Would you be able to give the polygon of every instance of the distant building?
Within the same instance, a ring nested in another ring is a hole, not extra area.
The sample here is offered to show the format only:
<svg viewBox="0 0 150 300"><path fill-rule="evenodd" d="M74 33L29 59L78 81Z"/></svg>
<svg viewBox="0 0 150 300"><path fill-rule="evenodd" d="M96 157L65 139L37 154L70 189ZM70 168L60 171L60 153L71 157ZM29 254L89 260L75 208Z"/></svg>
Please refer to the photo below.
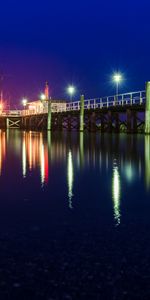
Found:
<svg viewBox="0 0 150 300"><path fill-rule="evenodd" d="M34 114L47 113L48 111L48 101L46 100L38 100L36 101L28 102L25 109L26 110L26 114ZM51 106L52 112L65 111L66 109L66 101L64 100L51 100Z"/></svg>
<svg viewBox="0 0 150 300"><path fill-rule="evenodd" d="M48 111L48 101L52 100L51 101L51 106L52 112L65 111L66 109L66 100L56 100L50 99L49 92L49 86L47 81L45 87L44 92L45 93L41 95L43 100L38 100L30 102L27 103L25 109L25 113L28 114L34 114L47 113Z"/></svg>

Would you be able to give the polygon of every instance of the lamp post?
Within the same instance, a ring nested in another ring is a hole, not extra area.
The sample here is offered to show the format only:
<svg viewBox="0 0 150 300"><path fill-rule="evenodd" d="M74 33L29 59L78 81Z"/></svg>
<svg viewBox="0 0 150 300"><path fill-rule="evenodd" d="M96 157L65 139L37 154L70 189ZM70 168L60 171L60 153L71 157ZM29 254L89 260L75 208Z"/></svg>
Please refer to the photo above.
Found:
<svg viewBox="0 0 150 300"><path fill-rule="evenodd" d="M115 73L113 76L113 80L116 84L116 99L118 96L119 88L119 84L122 80L122 75L119 73Z"/></svg>
<svg viewBox="0 0 150 300"><path fill-rule="evenodd" d="M70 95L70 101L72 101L73 94L75 93L75 87L71 85L70 85L67 90L69 95Z"/></svg>
<svg viewBox="0 0 150 300"><path fill-rule="evenodd" d="M22 102L24 109L26 115L26 106L28 101L25 97L22 101Z"/></svg>

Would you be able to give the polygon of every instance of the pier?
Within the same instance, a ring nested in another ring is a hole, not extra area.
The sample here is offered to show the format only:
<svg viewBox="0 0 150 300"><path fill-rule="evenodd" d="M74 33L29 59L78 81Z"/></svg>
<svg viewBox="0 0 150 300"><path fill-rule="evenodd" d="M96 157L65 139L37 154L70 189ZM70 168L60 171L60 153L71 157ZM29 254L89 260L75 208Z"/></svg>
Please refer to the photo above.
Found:
<svg viewBox="0 0 150 300"><path fill-rule="evenodd" d="M80 101L67 102L62 105L56 107L51 105L53 100L49 99L44 101L48 103L46 107L43 101L42 109L38 111L28 109L2 112L0 119L0 129L15 128L26 130L45 130L60 131L64 130L71 131L83 131L96 132L96 131L112 133L118 133L122 132L131 133L150 133L150 82L147 82L146 86L146 90L121 94L116 96L110 96L102 98L84 99L83 95L81 96Z"/></svg>

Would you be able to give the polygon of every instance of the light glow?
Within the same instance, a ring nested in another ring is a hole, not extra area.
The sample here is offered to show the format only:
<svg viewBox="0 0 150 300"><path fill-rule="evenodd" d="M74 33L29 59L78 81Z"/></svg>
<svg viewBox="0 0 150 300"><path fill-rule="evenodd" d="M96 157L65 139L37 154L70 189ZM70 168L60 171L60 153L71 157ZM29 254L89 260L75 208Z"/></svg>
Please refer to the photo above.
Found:
<svg viewBox="0 0 150 300"><path fill-rule="evenodd" d="M23 106L25 107L26 106L28 101L26 101L28 100L24 98L22 101Z"/></svg>
<svg viewBox="0 0 150 300"><path fill-rule="evenodd" d="M46 95L45 94L41 94L40 98L42 101L46 100Z"/></svg>
<svg viewBox="0 0 150 300"><path fill-rule="evenodd" d="M71 96L72 95L75 93L75 87L73 86L69 86L68 88L68 92Z"/></svg>
<svg viewBox="0 0 150 300"><path fill-rule="evenodd" d="M119 73L115 73L113 76L113 81L117 83L120 83L122 80L122 75Z"/></svg>
<svg viewBox="0 0 150 300"><path fill-rule="evenodd" d="M124 172L128 181L131 182L133 181L134 177L134 170L131 164L131 162L129 163L127 163L124 168Z"/></svg>

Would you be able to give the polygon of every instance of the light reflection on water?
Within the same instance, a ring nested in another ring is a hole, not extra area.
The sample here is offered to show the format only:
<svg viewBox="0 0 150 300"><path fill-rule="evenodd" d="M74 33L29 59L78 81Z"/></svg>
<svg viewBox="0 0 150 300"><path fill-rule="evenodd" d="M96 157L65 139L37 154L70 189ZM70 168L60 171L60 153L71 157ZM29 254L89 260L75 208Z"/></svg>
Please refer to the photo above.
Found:
<svg viewBox="0 0 150 300"><path fill-rule="evenodd" d="M78 195L75 186L76 181L79 185L81 176L89 175L87 186L95 184L101 195L101 189L107 174L109 174L111 186L107 186L107 190L111 191L112 211L115 225L120 225L123 214L122 208L123 186L131 186L142 181L148 191L150 187L150 136L143 136L139 137L133 136L118 135L114 136L108 135L95 135L89 134L87 137L84 133L74 134L62 134L58 135L54 133L28 132L24 132L12 130L13 131L0 131L0 175L3 176L3 172L5 168L5 162L7 162L7 158L12 152L19 158L17 162L21 165L22 171L22 176L24 180L36 171L36 176L39 176L42 188L49 185L50 176L54 176L56 166L58 165L62 167L63 176L67 190L68 206L70 209L75 208L76 202ZM50 167L53 167L53 174L50 173ZM94 172L94 177L92 177L91 172ZM59 171L57 174L59 183ZM82 188L86 190L86 185ZM100 183L103 179L103 183L99 184Z"/></svg>
<svg viewBox="0 0 150 300"><path fill-rule="evenodd" d="M68 156L67 169L67 173L68 189L68 194L69 204L69 208L71 208L72 210L73 206L72 202L73 194L73 185L74 177L73 162L71 150L69 150Z"/></svg>
<svg viewBox="0 0 150 300"><path fill-rule="evenodd" d="M117 160L114 160L113 164L113 168L112 185L112 196L114 212L114 218L116 222L116 225L119 225L120 223L121 214L120 211L120 204L121 192L121 188L120 177L117 162Z"/></svg>

